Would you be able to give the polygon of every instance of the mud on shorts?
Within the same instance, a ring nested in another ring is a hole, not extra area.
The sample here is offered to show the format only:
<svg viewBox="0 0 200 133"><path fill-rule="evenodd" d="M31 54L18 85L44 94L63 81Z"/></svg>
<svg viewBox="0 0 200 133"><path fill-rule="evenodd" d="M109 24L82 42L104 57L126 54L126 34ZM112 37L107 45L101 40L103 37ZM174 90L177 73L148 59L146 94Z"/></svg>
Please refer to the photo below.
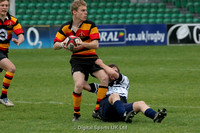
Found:
<svg viewBox="0 0 200 133"><path fill-rule="evenodd" d="M0 50L0 61L5 58L8 58L8 51L4 51ZM0 72L2 72L4 70L0 68Z"/></svg>
<svg viewBox="0 0 200 133"><path fill-rule="evenodd" d="M71 72L73 76L73 73L78 71L82 72L85 76L85 81L87 81L89 77L89 73L92 77L93 76L92 73L97 71L102 70L102 68L96 64L95 63L95 62L97 58L93 58L81 59L77 58L73 58L70 60L71 68Z"/></svg>

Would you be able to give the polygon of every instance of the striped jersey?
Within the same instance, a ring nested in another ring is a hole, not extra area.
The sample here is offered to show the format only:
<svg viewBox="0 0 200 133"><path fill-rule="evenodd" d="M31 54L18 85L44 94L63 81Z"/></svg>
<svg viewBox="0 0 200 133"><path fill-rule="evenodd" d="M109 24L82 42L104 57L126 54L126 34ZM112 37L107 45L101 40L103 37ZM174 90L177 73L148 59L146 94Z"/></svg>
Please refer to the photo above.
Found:
<svg viewBox="0 0 200 133"><path fill-rule="evenodd" d="M126 101L128 97L129 84L129 80L128 77L120 73L119 74L119 78L109 83L108 88L108 90L106 94L108 96L114 93L118 93L121 99L122 97L125 98L123 101ZM99 84L95 83L94 82L95 92L96 93L97 93L99 86Z"/></svg>
<svg viewBox="0 0 200 133"><path fill-rule="evenodd" d="M129 82L129 81L128 77L120 73L119 74L119 78L109 83L108 88L107 94L105 95L110 95L114 93L118 93L119 95L119 96L128 98Z"/></svg>
<svg viewBox="0 0 200 133"><path fill-rule="evenodd" d="M0 50L7 51L9 47L10 43L10 41L12 38L12 33L13 31L16 35L23 34L24 34L22 27L18 21L17 18L16 18L12 16L8 13L6 18L3 22L0 18Z"/></svg>
<svg viewBox="0 0 200 133"><path fill-rule="evenodd" d="M57 33L55 39L54 38L54 43L57 42L61 42L65 40L68 36L73 35L79 37L84 42L90 42L94 40L98 40L100 39L99 32L94 22L88 20L84 21L83 22L79 27L79 28L75 33L72 29L73 20L72 20L68 22L64 24L63 24ZM83 48L78 51L72 53L72 58L96 58L97 56L95 49L91 49Z"/></svg>

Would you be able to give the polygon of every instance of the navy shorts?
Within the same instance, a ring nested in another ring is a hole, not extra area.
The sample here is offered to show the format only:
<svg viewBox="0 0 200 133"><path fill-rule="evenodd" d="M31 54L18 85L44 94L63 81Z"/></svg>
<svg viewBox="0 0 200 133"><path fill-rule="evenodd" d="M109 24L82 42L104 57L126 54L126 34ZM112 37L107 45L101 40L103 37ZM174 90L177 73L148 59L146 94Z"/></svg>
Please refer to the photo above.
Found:
<svg viewBox="0 0 200 133"><path fill-rule="evenodd" d="M0 61L5 58L8 58L8 51L4 51L0 50ZM0 68L0 72L4 71L2 70L4 69Z"/></svg>
<svg viewBox="0 0 200 133"><path fill-rule="evenodd" d="M89 74L93 76L92 73L98 71L102 69L101 67L95 64L95 62L97 58L82 59L76 58L72 58L70 61L71 67L71 71L73 76L73 73L78 71L82 72L85 76L85 80L87 81L89 76Z"/></svg>
<svg viewBox="0 0 200 133"><path fill-rule="evenodd" d="M100 103L99 114L101 117L103 121L113 122L122 121L123 121L123 118L121 117L120 116L117 112L113 105L110 104L108 100L108 96L106 97L103 99L102 99ZM125 110L128 112L132 111L133 109L133 103L124 103Z"/></svg>

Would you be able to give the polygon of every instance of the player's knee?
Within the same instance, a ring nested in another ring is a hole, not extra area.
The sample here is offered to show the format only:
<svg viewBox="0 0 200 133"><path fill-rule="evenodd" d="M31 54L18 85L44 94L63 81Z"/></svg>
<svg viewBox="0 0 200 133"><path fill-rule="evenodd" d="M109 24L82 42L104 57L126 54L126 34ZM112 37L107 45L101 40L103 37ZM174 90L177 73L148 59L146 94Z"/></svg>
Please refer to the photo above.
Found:
<svg viewBox="0 0 200 133"><path fill-rule="evenodd" d="M118 93L114 93L110 96L115 97L119 97Z"/></svg>
<svg viewBox="0 0 200 133"><path fill-rule="evenodd" d="M118 94L117 93L113 93L113 94L109 96L109 100L110 104L112 104L113 105L115 101L120 100L120 98Z"/></svg>
<svg viewBox="0 0 200 133"><path fill-rule="evenodd" d="M15 73L16 69L17 68L13 65L14 66L10 66L7 70L8 72Z"/></svg>
<svg viewBox="0 0 200 133"><path fill-rule="evenodd" d="M120 98L118 94L119 93L114 93L111 95L110 96L114 101L119 100L120 100Z"/></svg>
<svg viewBox="0 0 200 133"><path fill-rule="evenodd" d="M84 85L80 82L75 84L75 88L79 89L83 89L84 87Z"/></svg>
<svg viewBox="0 0 200 133"><path fill-rule="evenodd" d="M140 105L142 105L147 104L143 101L138 101L139 106Z"/></svg>
<svg viewBox="0 0 200 133"><path fill-rule="evenodd" d="M143 101L136 101L138 102L134 102L134 106L138 108L139 108L144 105L145 105L145 102Z"/></svg>
<svg viewBox="0 0 200 133"><path fill-rule="evenodd" d="M138 101L138 107L144 107L146 104L144 101Z"/></svg>

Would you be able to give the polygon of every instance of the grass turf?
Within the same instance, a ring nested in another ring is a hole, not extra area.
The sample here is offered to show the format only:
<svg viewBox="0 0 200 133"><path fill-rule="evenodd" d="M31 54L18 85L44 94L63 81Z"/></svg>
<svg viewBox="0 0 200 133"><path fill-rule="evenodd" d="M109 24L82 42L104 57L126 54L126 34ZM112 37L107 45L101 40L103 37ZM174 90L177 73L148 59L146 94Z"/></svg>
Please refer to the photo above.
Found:
<svg viewBox="0 0 200 133"><path fill-rule="evenodd" d="M170 133L196 133L200 132L199 124L200 122L200 105L199 88L200 84L199 80L200 70L200 46L140 46L138 47L102 47L97 50L98 55L103 59L105 64L116 63L119 67L121 72L129 77L130 83L129 97L128 102L143 100L154 109L166 107L168 111L168 115L161 124L156 124L150 119L139 113L133 119L133 123L129 124L121 122L114 123L102 122L91 117L92 112L95 106L96 99L96 95L83 91L81 110L82 117L80 122L72 122L73 112L72 96L73 86L73 80L70 71L71 68L69 63L70 55L63 50L44 49L10 50L9 57L16 66L17 70L10 87L8 91L8 97L15 103L15 107L11 108L7 108L0 104L0 132L13 133L56 133L61 132L65 133L72 132L106 132L134 132L139 133L146 132L159 133L157 132ZM90 77L89 82L99 82L95 79ZM0 75L2 80L3 78L5 71Z"/></svg>

